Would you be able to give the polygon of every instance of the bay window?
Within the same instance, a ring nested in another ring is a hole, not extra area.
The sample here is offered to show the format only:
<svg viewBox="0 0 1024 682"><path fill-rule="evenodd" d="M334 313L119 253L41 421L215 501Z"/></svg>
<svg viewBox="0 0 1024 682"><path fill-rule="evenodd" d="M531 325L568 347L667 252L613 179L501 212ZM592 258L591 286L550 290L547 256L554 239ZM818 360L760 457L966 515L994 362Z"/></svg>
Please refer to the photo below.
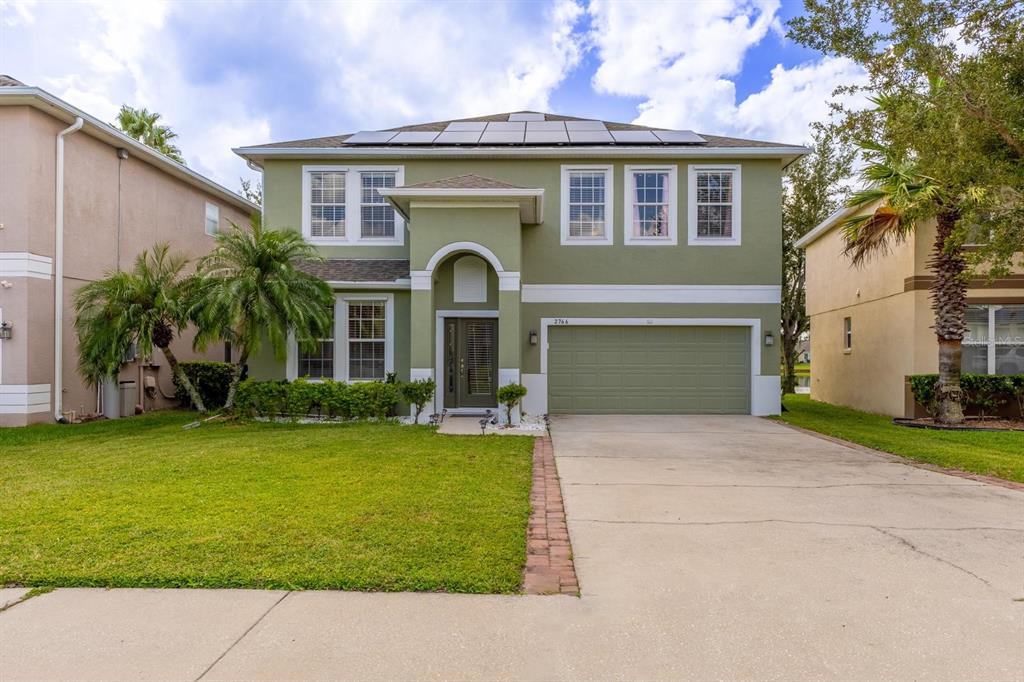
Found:
<svg viewBox="0 0 1024 682"><path fill-rule="evenodd" d="M1004 375L1024 373L1024 304L994 304L990 305L968 305L965 312L967 328L963 341L962 352L962 370L967 373L992 374Z"/></svg>

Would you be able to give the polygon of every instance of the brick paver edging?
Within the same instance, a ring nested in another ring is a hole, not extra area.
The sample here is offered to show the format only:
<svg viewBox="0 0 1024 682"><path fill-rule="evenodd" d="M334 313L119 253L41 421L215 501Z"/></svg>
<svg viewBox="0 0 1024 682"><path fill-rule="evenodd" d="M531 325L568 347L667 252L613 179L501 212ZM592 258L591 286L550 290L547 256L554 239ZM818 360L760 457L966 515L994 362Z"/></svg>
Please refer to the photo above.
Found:
<svg viewBox="0 0 1024 682"><path fill-rule="evenodd" d="M578 580L574 568L559 479L554 459L552 442L549 436L534 439L532 488L530 497L531 513L528 525L526 568L524 572L523 591L528 594L579 594Z"/></svg>

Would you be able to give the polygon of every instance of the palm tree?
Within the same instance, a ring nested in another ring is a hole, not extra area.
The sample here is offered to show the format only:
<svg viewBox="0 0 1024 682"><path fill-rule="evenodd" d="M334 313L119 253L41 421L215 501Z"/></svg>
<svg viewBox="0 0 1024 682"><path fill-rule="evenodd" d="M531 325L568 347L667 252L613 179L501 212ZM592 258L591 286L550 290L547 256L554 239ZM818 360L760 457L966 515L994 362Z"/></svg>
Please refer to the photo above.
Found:
<svg viewBox="0 0 1024 682"><path fill-rule="evenodd" d="M181 256L170 253L168 244L162 243L138 255L131 272L109 272L104 279L88 283L77 291L75 298L76 319L75 325L78 336L79 371L91 386L116 375L127 352L134 342L140 355L150 356L154 346L161 350L178 382L186 390L198 412L207 412L198 392L183 371L170 346L176 335L188 322L188 302L191 278L181 276L189 260Z"/></svg>
<svg viewBox="0 0 1024 682"><path fill-rule="evenodd" d="M181 164L185 165L180 149L170 142L178 136L167 126L158 124L161 114L154 112L149 112L146 108L136 109L125 104L121 106L115 126L129 136L158 151Z"/></svg>
<svg viewBox="0 0 1024 682"><path fill-rule="evenodd" d="M231 230L217 235L215 249L199 262L200 278L192 314L199 329L196 342L199 349L218 339L229 340L239 351L225 405L225 409L231 409L243 369L251 356L258 352L264 340L268 341L276 356L284 360L289 332L293 332L301 344L310 345L313 339L329 335L332 322L328 309L333 305L333 295L325 282L296 268L297 261L322 259L313 247L296 231L264 229L258 214L253 214L249 230L231 223Z"/></svg>
<svg viewBox="0 0 1024 682"><path fill-rule="evenodd" d="M957 223L961 217L960 198L954 196L936 179L920 173L913 161L898 156L891 150L876 144L861 142L860 146L867 164L861 174L870 186L851 195L847 203L850 207L862 209L878 204L873 211L848 218L843 225L847 253L855 265L860 265L872 255L889 252L891 244L903 242L922 220L934 218L937 224L936 236L928 264L934 275L930 290L935 320L934 329L938 340L939 374L937 389L938 406L937 421L947 424L963 423L962 392L960 385L962 341L965 330L966 262L956 236Z"/></svg>

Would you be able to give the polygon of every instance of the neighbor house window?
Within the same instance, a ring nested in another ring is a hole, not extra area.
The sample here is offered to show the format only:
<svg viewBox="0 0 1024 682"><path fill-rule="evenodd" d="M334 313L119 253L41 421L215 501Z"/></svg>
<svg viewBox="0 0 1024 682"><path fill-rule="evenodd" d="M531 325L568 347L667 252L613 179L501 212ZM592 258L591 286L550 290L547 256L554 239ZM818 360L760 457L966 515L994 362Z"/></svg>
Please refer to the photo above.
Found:
<svg viewBox="0 0 1024 682"><path fill-rule="evenodd" d="M562 193L561 228L563 244L612 244L611 228L612 208L612 166L586 166L562 166Z"/></svg>
<svg viewBox="0 0 1024 682"><path fill-rule="evenodd" d="M968 305L964 313L967 327L962 346L962 370L969 373L1006 375L1024 373L1024 304L997 304L993 305Z"/></svg>
<svg viewBox="0 0 1024 682"><path fill-rule="evenodd" d="M386 353L386 303L382 300L362 301L352 300L347 302L348 314L348 379L353 380L383 380L386 375L385 359Z"/></svg>
<svg viewBox="0 0 1024 682"><path fill-rule="evenodd" d="M740 238L740 167L735 165L716 165L700 166L694 165L689 167L688 176L689 213L688 222L688 243L692 245L739 245Z"/></svg>
<svg viewBox="0 0 1024 682"><path fill-rule="evenodd" d="M401 217L379 192L383 189L402 185L404 176L403 167L364 166L303 166L303 233L313 244L345 244L349 245L391 243L401 246L404 242L404 224Z"/></svg>
<svg viewBox="0 0 1024 682"><path fill-rule="evenodd" d="M205 233L211 236L216 235L219 231L219 208L217 205L207 202L205 205Z"/></svg>
<svg viewBox="0 0 1024 682"><path fill-rule="evenodd" d="M852 350L852 317L845 317L843 321L843 347L846 352Z"/></svg>
<svg viewBox="0 0 1024 682"><path fill-rule="evenodd" d="M342 171L318 171L309 173L310 195L309 201L310 219L310 236L314 238L344 238L346 234L346 173Z"/></svg>
<svg viewBox="0 0 1024 682"><path fill-rule="evenodd" d="M332 306L329 311L331 322L331 336L317 339L315 347L308 350L298 349L298 376L313 379L332 379L334 375L334 361L335 347L333 331L334 310Z"/></svg>
<svg viewBox="0 0 1024 682"><path fill-rule="evenodd" d="M378 189L395 187L396 173L385 171L361 172L361 236L365 238L393 238L395 233L395 210L384 197L379 194Z"/></svg>

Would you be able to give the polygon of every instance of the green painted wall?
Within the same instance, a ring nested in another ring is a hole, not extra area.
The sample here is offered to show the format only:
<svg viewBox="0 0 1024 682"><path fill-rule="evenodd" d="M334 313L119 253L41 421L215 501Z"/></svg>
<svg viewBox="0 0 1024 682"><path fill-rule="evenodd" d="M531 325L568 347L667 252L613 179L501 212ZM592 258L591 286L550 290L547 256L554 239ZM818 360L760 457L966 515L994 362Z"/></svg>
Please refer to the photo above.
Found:
<svg viewBox="0 0 1024 682"><path fill-rule="evenodd" d="M780 160L677 159L679 244L675 246L627 246L623 244L624 165L646 163L667 164L671 159L635 159L610 161L586 160L588 164L611 164L614 168L614 200L613 223L615 246L560 246L560 160L403 160L406 184L472 173L527 187L545 188L544 223L522 227L522 274L524 283L683 284L778 284L781 278L781 164ZM740 164L742 177L742 246L690 246L686 245L687 166L692 163ZM301 228L301 165L343 163L334 161L271 160L265 164L266 213L268 225ZM405 246L353 246L321 247L325 257L408 258L410 240L418 251L416 232L422 222L436 224L444 218L431 217L428 210L453 215L453 210L425 209L413 211ZM475 230L488 223L490 209L462 209Z"/></svg>

